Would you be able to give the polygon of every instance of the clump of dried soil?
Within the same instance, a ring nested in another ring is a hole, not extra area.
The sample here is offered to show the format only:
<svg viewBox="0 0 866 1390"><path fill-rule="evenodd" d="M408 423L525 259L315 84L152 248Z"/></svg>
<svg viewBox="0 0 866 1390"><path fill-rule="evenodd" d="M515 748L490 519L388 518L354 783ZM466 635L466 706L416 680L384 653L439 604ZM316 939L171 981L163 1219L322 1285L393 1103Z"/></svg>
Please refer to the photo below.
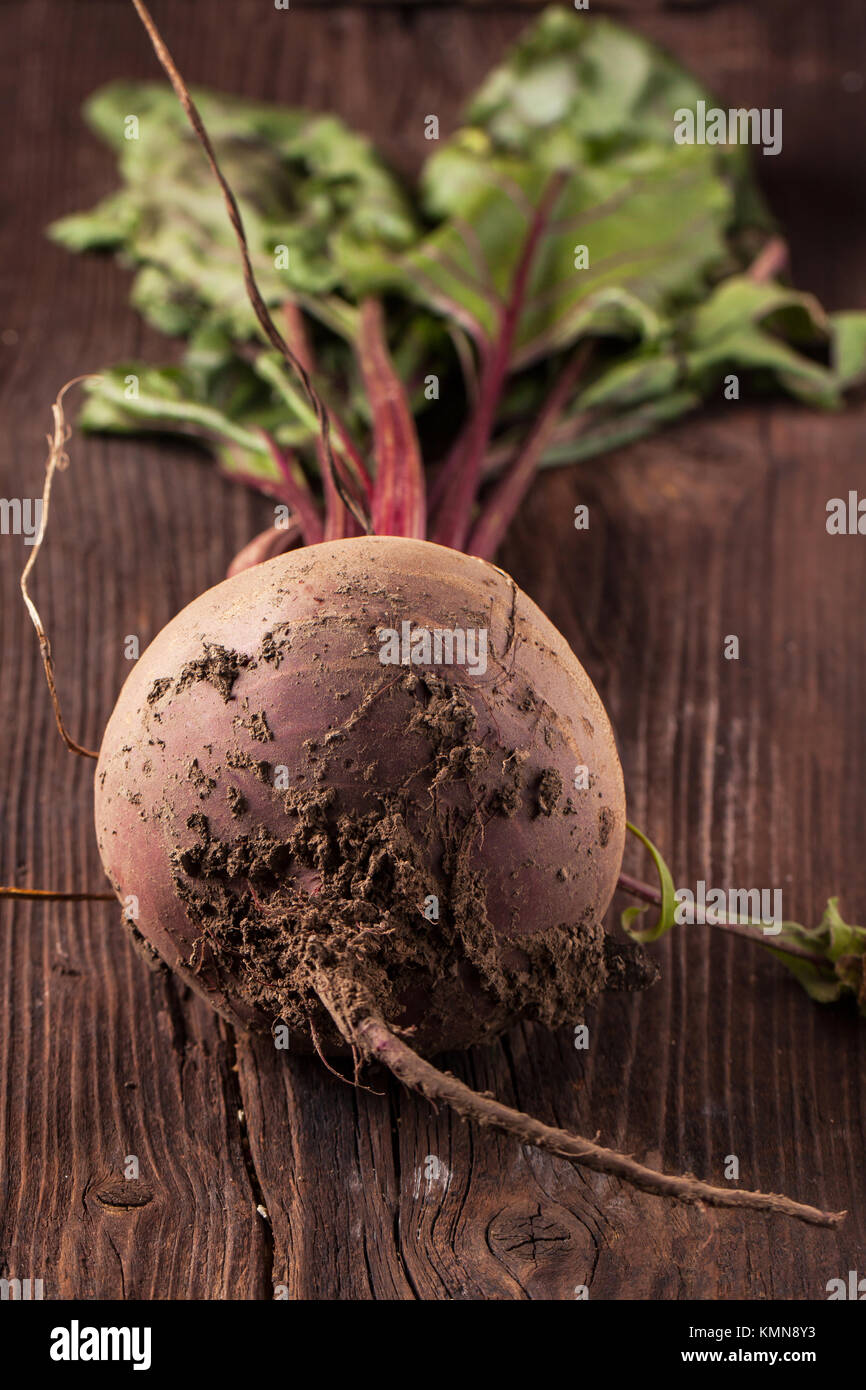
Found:
<svg viewBox="0 0 866 1390"><path fill-rule="evenodd" d="M197 932L190 968L207 967L248 1004L302 1035L312 1027L330 1048L341 1041L311 982L323 966L354 985L395 1023L421 1027L425 1039L450 1038L454 1015L474 1011L483 1018L482 1033L494 1034L521 1016L551 1025L576 1020L609 978L618 986L646 983L647 972L618 955L591 914L504 947L486 913L484 833L492 819L521 815L526 793L534 814L555 815L562 798L562 777L550 767L527 786L526 750L501 747L480 731L477 712L465 689L429 672L397 676L401 689L412 697L410 713L393 737L421 734L429 746L429 761L401 787L377 791L375 809L363 814L344 808L336 785L349 748L358 753L357 708L343 726L304 748L309 772L301 786L278 792L286 832L279 837L262 825L243 827L246 807L239 792L228 793L239 833L230 839L217 837L205 812L195 812L186 822L195 840L172 856L174 883ZM248 755L236 748L225 758L229 767L245 766ZM214 665L209 656L197 677L214 683ZM232 674L240 668L221 651L219 670ZM234 727L250 736L250 722L236 717ZM396 682L383 677L378 697ZM187 666L180 683L193 678Z"/></svg>

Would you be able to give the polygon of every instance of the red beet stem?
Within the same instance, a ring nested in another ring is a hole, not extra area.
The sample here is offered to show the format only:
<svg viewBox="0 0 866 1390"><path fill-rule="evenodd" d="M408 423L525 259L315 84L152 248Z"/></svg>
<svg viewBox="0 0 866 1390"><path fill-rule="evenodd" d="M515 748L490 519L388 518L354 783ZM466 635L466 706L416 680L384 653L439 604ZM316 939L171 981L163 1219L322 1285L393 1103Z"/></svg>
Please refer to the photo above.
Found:
<svg viewBox="0 0 866 1390"><path fill-rule="evenodd" d="M469 552L485 559L492 559L527 493L538 468L539 462L574 391L591 354L591 344L583 342L559 376L543 407L540 415L516 459L495 487L483 506L467 546Z"/></svg>
<svg viewBox="0 0 866 1390"><path fill-rule="evenodd" d="M789 249L784 239L778 236L770 238L750 266L747 272L748 277L758 283L765 283L777 277L786 267L789 257Z"/></svg>
<svg viewBox="0 0 866 1390"><path fill-rule="evenodd" d="M814 965L826 967L828 962L826 958L811 952L807 949L788 943L782 945L774 944L774 938L768 937L758 925L752 927L745 923L729 922L714 915L707 915L706 925L715 927L729 935L734 935L751 941L773 951L778 955L787 955L802 959ZM641 881L626 873L619 873L618 886L620 890L648 903L660 907L662 903L662 895L658 889Z"/></svg>
<svg viewBox="0 0 866 1390"><path fill-rule="evenodd" d="M425 479L415 423L404 387L394 368L387 344L381 302L369 297L361 305L358 357L372 414L377 468L371 508L375 534L423 539L426 531Z"/></svg>
<svg viewBox="0 0 866 1390"><path fill-rule="evenodd" d="M485 360L479 391L478 403L467 428L464 445L458 441L446 466L453 476L448 478L448 489L439 511L432 539L457 549L464 549L470 529L472 507L481 481L483 460L492 432L501 395L508 372L517 328L527 291L531 269L546 226L567 178L566 171L558 171L551 176L535 212L514 274L510 296L503 308L499 334Z"/></svg>
<svg viewBox="0 0 866 1390"><path fill-rule="evenodd" d="M338 487L336 475L337 460L335 454L335 471L329 468L322 440L320 435L316 441L316 448L323 485L325 512L323 540L332 540L345 538L358 534L359 529ZM288 300L284 306L288 340L293 350L310 376L316 375L316 362L302 312L294 301Z"/></svg>
<svg viewBox="0 0 866 1390"><path fill-rule="evenodd" d="M372 495L372 480L359 450L338 412L329 404L328 411L333 429L341 445L335 459L344 483L359 494L358 501L366 506ZM283 305L289 342L311 377L317 376L317 368L302 310L295 300L287 299ZM351 466L347 469L343 466L344 460Z"/></svg>
<svg viewBox="0 0 866 1390"><path fill-rule="evenodd" d="M306 481L296 456L292 451L282 449L268 432L262 429L261 433L282 476L282 485L286 501L298 519L305 544L315 544L323 539L322 521L318 506Z"/></svg>

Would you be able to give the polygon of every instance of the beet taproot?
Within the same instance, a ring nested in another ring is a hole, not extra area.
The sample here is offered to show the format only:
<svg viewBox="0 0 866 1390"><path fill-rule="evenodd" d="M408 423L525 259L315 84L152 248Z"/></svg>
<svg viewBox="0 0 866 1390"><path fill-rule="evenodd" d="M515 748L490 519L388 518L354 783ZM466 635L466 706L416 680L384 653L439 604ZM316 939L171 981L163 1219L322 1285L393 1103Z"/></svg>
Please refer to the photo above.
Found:
<svg viewBox="0 0 866 1390"><path fill-rule="evenodd" d="M369 537L323 543L271 560L219 584L191 603L155 639L131 672L106 729L96 774L96 830L105 870L121 900L137 904L132 926L156 952L228 1017L245 1026L288 1023L295 1047L309 1042L311 1022L327 1051L347 1046L309 982L309 956L324 953L374 996L388 1023L412 1030L413 1044L427 1054L488 1039L523 1016L551 1025L580 1021L585 1005L605 987L644 984L653 974L636 947L615 945L601 926L619 874L625 834L625 789L610 722L595 689L562 636L508 576L491 564L421 540ZM404 635L406 623L423 658L424 633L449 633L440 661L412 662L412 649L389 653L387 633ZM475 665L455 663L465 633Z"/></svg>

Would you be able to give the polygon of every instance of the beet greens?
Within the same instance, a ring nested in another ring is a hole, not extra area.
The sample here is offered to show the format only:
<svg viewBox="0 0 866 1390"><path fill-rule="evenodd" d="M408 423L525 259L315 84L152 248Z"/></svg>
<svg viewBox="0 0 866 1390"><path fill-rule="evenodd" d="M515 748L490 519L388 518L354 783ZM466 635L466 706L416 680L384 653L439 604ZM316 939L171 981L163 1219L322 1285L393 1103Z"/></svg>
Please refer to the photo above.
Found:
<svg viewBox="0 0 866 1390"><path fill-rule="evenodd" d="M780 282L786 256L740 146L674 144L671 113L708 97L699 84L665 53L616 24L553 8L542 13L468 103L461 128L434 141L414 189L404 189L367 141L337 119L201 91L195 98L243 214L262 302L315 339L319 392L341 424L335 458L357 466L377 428L359 347L376 312L432 475L430 536L492 556L536 469L596 456L651 432L721 394L730 373L742 378L742 391L782 390L813 406L831 409L866 372L866 313L826 314L814 298ZM232 235L215 196L211 172L172 95L161 86L123 82L95 92L85 108L90 125L117 152L123 187L90 212L74 214L53 225L52 235L71 249L108 248L137 267L132 301L155 327L186 340L180 366L122 363L91 383L82 422L87 429L183 431L206 443L225 472L287 503L298 523L298 487L322 494L317 417L243 296L233 268ZM449 440L442 416L453 423L464 408L465 422ZM127 139L129 113L136 113L138 138Z"/></svg>

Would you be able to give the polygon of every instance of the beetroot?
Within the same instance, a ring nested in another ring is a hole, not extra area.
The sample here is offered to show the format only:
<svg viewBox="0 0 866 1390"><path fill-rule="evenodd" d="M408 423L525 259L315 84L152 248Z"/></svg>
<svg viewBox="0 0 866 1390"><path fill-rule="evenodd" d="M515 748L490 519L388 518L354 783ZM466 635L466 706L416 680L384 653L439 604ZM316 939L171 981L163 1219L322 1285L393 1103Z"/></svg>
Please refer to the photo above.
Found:
<svg viewBox="0 0 866 1390"><path fill-rule="evenodd" d="M301 1046L314 1029L328 1051L347 1045L314 989L319 963L327 959L347 990L363 992L426 1053L486 1040L522 1016L553 1025L575 1021L602 988L645 983L653 975L638 949L606 938L601 921L615 889L626 835L623 779L610 724L595 689L560 634L505 573L488 563L423 541L369 537L324 543L269 561L220 584L194 601L159 634L129 675L104 736L96 776L96 829L104 867L119 896L139 904L135 931L228 1017L244 1024L287 1023ZM426 632L449 634L442 655L468 630L486 644L486 667L438 663L388 664L387 634L408 622L419 656Z"/></svg>
<svg viewBox="0 0 866 1390"><path fill-rule="evenodd" d="M488 1040L520 1018L575 1024L602 989L645 986L655 975L638 946L616 944L601 923L617 883L626 826L622 774L609 721L593 686L560 634L505 573L489 563L424 541L366 536L323 543L251 567L207 591L170 622L142 656L124 686L104 736L96 773L96 828L102 859L138 945L173 968L240 1027L287 1026L294 1047L336 1053L382 1062L406 1084L474 1119L650 1190L686 1200L779 1211L825 1225L840 1218L776 1195L713 1187L689 1177L671 1177L502 1105L425 1062L420 1055Z"/></svg>

